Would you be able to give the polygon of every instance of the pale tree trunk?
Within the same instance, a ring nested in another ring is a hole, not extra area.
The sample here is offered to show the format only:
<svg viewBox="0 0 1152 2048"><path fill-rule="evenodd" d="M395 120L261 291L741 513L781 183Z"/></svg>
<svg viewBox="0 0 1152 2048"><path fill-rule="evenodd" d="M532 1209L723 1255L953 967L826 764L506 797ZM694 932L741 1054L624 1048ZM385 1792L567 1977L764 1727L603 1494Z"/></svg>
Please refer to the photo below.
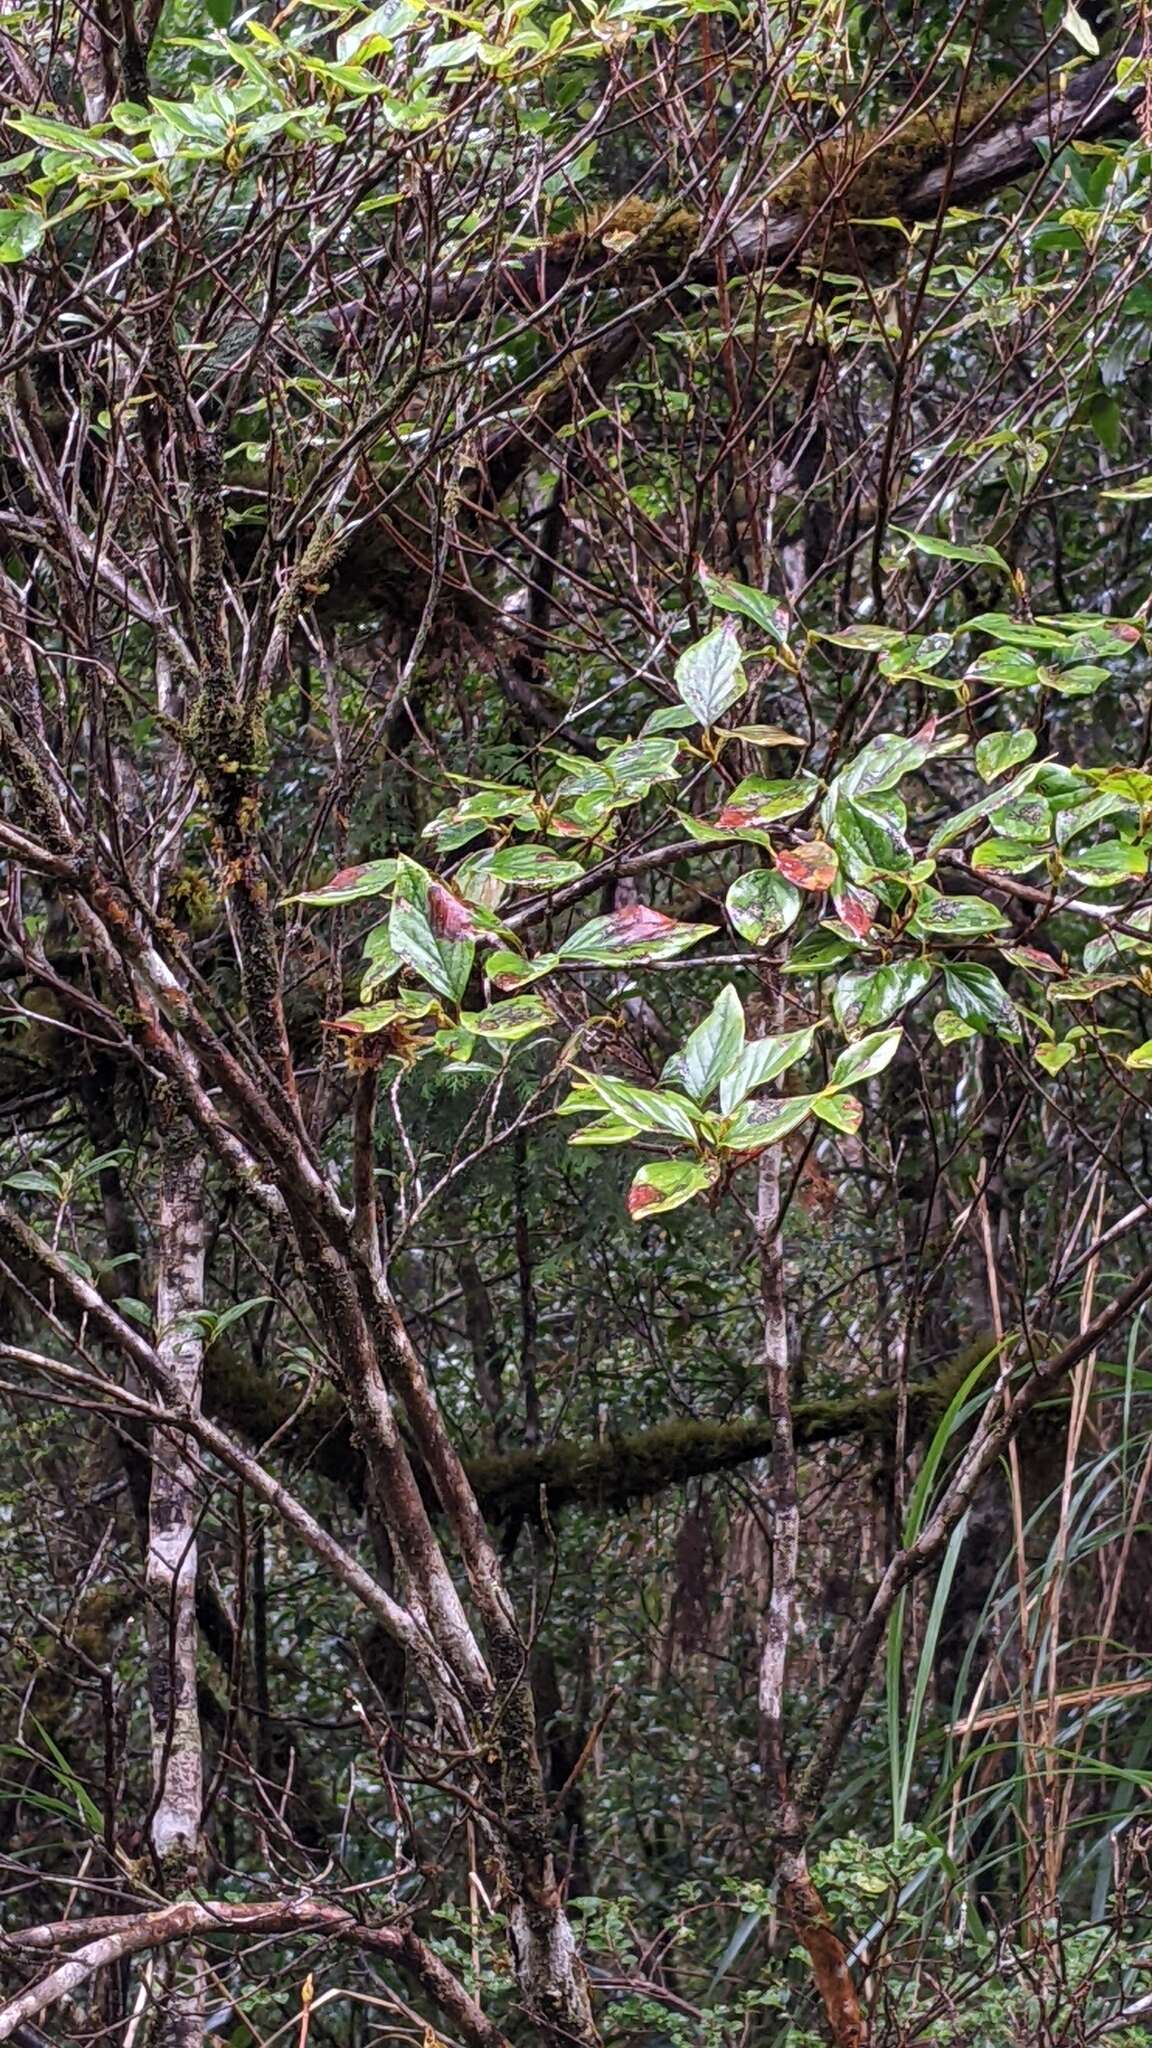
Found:
<svg viewBox="0 0 1152 2048"><path fill-rule="evenodd" d="M768 1477L772 1556L771 1590L764 1624L758 1678L758 1710L761 1760L781 1913L806 1949L835 2048L863 2048L865 2037L862 2014L842 1943L836 1935L810 1873L807 1854L807 1820L793 1795L784 1746L784 1712L788 1658L795 1619L799 1557L799 1505L792 1409L783 1239L781 1227L781 1146L772 1146L760 1155L756 1222L759 1262L765 1383L772 1435ZM779 1030L783 1013L777 989L771 989L766 1007L766 1032Z"/></svg>
<svg viewBox="0 0 1152 2048"><path fill-rule="evenodd" d="M195 1603L200 1486L188 1438L158 1427L152 1431L147 1572L149 1682L153 1775L150 1839L166 1894L174 1899L194 1885L199 1871L203 1775L202 1743L197 1698L197 1631ZM156 1299L157 1353L191 1413L199 1411L204 1340L197 1313L203 1309L205 1256L204 1161L195 1137L179 1115L162 1116ZM195 1951L176 1949L165 1954L157 2039L162 2048L196 2048L203 2038L203 1966Z"/></svg>

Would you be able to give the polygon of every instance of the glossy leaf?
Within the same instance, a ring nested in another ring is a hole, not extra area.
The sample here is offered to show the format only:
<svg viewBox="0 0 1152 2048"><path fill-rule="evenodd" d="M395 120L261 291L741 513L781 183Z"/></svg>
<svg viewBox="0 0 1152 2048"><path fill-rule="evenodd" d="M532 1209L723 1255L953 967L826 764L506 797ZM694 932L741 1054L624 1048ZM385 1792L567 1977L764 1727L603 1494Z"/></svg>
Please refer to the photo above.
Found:
<svg viewBox="0 0 1152 2048"><path fill-rule="evenodd" d="M720 1089L720 1108L723 1115L732 1114L748 1096L775 1079L808 1054L815 1039L815 1027L806 1027L797 1031L749 1041L734 1065L723 1078Z"/></svg>
<svg viewBox="0 0 1152 2048"><path fill-rule="evenodd" d="M628 1212L633 1220L640 1220L678 1208L709 1188L717 1177L716 1170L694 1161L658 1161L641 1167L633 1180L627 1199Z"/></svg>
<svg viewBox="0 0 1152 2048"><path fill-rule="evenodd" d="M744 1045L745 1025L743 1008L735 988L728 984L720 993L708 1014L690 1035L679 1052L668 1061L661 1079L677 1081L692 1101L704 1103L739 1059Z"/></svg>
<svg viewBox="0 0 1152 2048"><path fill-rule="evenodd" d="M942 896L930 891L924 897L908 928L910 933L920 936L942 936L960 940L982 938L1008 925L1008 918L992 904L981 898L969 896Z"/></svg>
<svg viewBox="0 0 1152 2048"><path fill-rule="evenodd" d="M397 861L389 858L342 869L318 889L299 893L283 900L287 903L299 903L321 907L330 907L383 894L393 886L397 872Z"/></svg>
<svg viewBox="0 0 1152 2048"><path fill-rule="evenodd" d="M746 691L747 682L743 667L739 638L733 624L727 622L684 651L676 663L675 682L681 699L706 728L715 724L726 710Z"/></svg>
<svg viewBox="0 0 1152 2048"><path fill-rule="evenodd" d="M566 940L560 948L560 960L611 965L633 961L640 962L674 957L713 932L716 926L679 922L643 904L635 904L591 921Z"/></svg>
<svg viewBox="0 0 1152 2048"><path fill-rule="evenodd" d="M812 1112L819 1119L845 1134L854 1135L859 1129L863 1119L863 1105L858 1098L849 1094L837 1094L821 1093L812 1098Z"/></svg>
<svg viewBox="0 0 1152 2048"><path fill-rule="evenodd" d="M789 849L781 849L776 855L778 871L790 882L805 891L826 891L833 886L840 868L836 851L824 841L813 840Z"/></svg>
<svg viewBox="0 0 1152 2048"><path fill-rule="evenodd" d="M753 870L737 879L728 890L725 905L728 917L738 934L753 945L766 945L790 928L796 921L802 902L802 895L780 872L769 870Z"/></svg>
<svg viewBox="0 0 1152 2048"><path fill-rule="evenodd" d="M936 970L932 962L919 956L892 962L879 968L840 975L833 998L833 1014L843 1030L850 1032L881 1026L924 992L933 980Z"/></svg>
<svg viewBox="0 0 1152 2048"><path fill-rule="evenodd" d="M997 975L988 966L973 962L949 961L943 967L944 983L948 1000L956 1013L976 1030L993 1032L1009 1040L1019 1040L1021 1033L1019 1016L1010 996Z"/></svg>
<svg viewBox="0 0 1152 2048"><path fill-rule="evenodd" d="M855 1085L884 1071L894 1058L904 1034L900 1028L871 1034L846 1047L837 1057L828 1086L833 1089L841 1089Z"/></svg>
<svg viewBox="0 0 1152 2048"><path fill-rule="evenodd" d="M402 858L398 868L389 923L389 940L395 955L440 994L458 1001L467 986L476 949L468 931L467 909L432 880L416 863ZM455 927L462 927L457 937Z"/></svg>
<svg viewBox="0 0 1152 2048"><path fill-rule="evenodd" d="M985 735L977 744L975 751L975 762L977 771L984 782L991 782L1009 769L1030 758L1036 747L1036 735L1031 730L1024 728L1011 731L999 731Z"/></svg>

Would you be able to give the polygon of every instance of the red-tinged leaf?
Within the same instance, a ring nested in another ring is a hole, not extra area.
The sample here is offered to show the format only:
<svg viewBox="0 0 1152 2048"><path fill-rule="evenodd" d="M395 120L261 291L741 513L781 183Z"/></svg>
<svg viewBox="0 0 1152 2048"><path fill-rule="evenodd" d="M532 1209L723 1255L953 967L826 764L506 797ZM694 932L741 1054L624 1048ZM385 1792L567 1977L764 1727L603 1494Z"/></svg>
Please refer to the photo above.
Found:
<svg viewBox="0 0 1152 2048"><path fill-rule="evenodd" d="M613 935L629 944L644 942L659 937L675 927L676 920L643 903L635 903L612 914Z"/></svg>
<svg viewBox="0 0 1152 2048"><path fill-rule="evenodd" d="M849 884L834 895L834 905L837 916L854 936L861 939L867 936L872 928L878 906L877 898L869 891Z"/></svg>
<svg viewBox="0 0 1152 2048"><path fill-rule="evenodd" d="M630 1216L635 1217L651 1206L660 1204L661 1198L660 1193L656 1188L645 1185L634 1185L628 1190L627 1201L627 1208Z"/></svg>
<svg viewBox="0 0 1152 2048"><path fill-rule="evenodd" d="M432 882L428 889L427 912L430 929L435 938L457 941L478 937L479 930L468 907L440 883Z"/></svg>
<svg viewBox="0 0 1152 2048"><path fill-rule="evenodd" d="M1028 945L1018 945L1001 949L1005 958L1027 970L1050 976L1060 976L1064 971L1061 963L1050 955Z"/></svg>
<svg viewBox="0 0 1152 2048"><path fill-rule="evenodd" d="M778 870L796 886L809 891L826 891L834 885L839 869L838 856L825 841L815 840L788 850L778 851L776 858Z"/></svg>

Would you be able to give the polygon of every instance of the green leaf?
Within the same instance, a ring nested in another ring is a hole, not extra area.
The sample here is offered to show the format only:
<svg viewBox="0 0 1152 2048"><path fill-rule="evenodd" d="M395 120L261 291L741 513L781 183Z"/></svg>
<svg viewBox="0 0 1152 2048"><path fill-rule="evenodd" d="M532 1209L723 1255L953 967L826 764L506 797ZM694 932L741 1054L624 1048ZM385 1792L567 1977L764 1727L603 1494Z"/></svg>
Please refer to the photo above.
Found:
<svg viewBox="0 0 1152 2048"><path fill-rule="evenodd" d="M1047 1072L1054 1077L1077 1056L1077 1047L1073 1042L1067 1040L1056 1043L1046 1043L1035 1048L1033 1055L1036 1062Z"/></svg>
<svg viewBox="0 0 1152 2048"><path fill-rule="evenodd" d="M799 914L802 900L801 893L777 871L753 870L739 877L729 888L725 901L726 912L736 932L753 945L765 945L790 928Z"/></svg>
<svg viewBox="0 0 1152 2048"><path fill-rule="evenodd" d="M820 1093L812 1099L812 1110L814 1115L824 1122L849 1135L853 1135L859 1130L863 1117L863 1105L857 1097L849 1094Z"/></svg>
<svg viewBox="0 0 1152 2048"><path fill-rule="evenodd" d="M462 1014L461 1022L468 1030L485 1039L516 1042L554 1024L556 1020L552 1007L539 996L524 995L496 1003L482 1012Z"/></svg>
<svg viewBox="0 0 1152 2048"><path fill-rule="evenodd" d="M989 822L995 834L1013 840L1046 845L1051 838L1053 829L1052 812L1045 798L1035 793L1030 793L995 808L989 815Z"/></svg>
<svg viewBox="0 0 1152 2048"><path fill-rule="evenodd" d="M560 960L609 965L626 962L641 962L674 957L716 930L712 925L678 922L642 904L635 904L589 922L565 941L560 949Z"/></svg>
<svg viewBox="0 0 1152 2048"><path fill-rule="evenodd" d="M991 1031L1009 1040L1020 1040L1021 1034L1018 1012L1004 986L990 967L977 963L948 961L943 967L945 987L948 999L956 1013L977 1031Z"/></svg>
<svg viewBox="0 0 1152 2048"><path fill-rule="evenodd" d="M706 728L713 725L747 688L738 635L734 626L727 622L686 649L675 665L675 681L681 699Z"/></svg>
<svg viewBox="0 0 1152 2048"><path fill-rule="evenodd" d="M954 1011L950 1009L943 1009L937 1013L933 1020L934 1033L941 1044L946 1045L975 1036L975 1028Z"/></svg>
<svg viewBox="0 0 1152 2048"><path fill-rule="evenodd" d="M343 869L318 889L304 892L285 898L283 902L329 907L382 894L392 887L397 874L397 860L388 858Z"/></svg>
<svg viewBox="0 0 1152 2048"><path fill-rule="evenodd" d="M697 1134L697 1112L695 1104L673 1091L642 1088L606 1077L583 1074L582 1078L586 1088L599 1107L632 1124L637 1131L660 1131L694 1142Z"/></svg>
<svg viewBox="0 0 1152 2048"><path fill-rule="evenodd" d="M680 1161L661 1161L642 1166L633 1180L627 1199L628 1213L634 1221L679 1208L715 1183L717 1170L696 1162Z"/></svg>
<svg viewBox="0 0 1152 2048"><path fill-rule="evenodd" d="M755 1152L777 1142L796 1128L811 1114L814 1097L809 1094L785 1099L782 1103L751 1102L743 1104L733 1119L723 1139L723 1149L740 1152Z"/></svg>
<svg viewBox="0 0 1152 2048"><path fill-rule="evenodd" d="M973 824L987 817L990 812L1001 809L1010 801L1020 795L1032 785L1044 764L1031 761L1010 782L999 789L990 791L957 813L937 830L928 841L927 852L933 855L962 835Z"/></svg>
<svg viewBox="0 0 1152 2048"><path fill-rule="evenodd" d="M403 963L393 949L389 935L389 920L385 920L370 929L365 938L363 953L365 966L360 989L360 998L363 1003L370 1002L377 991L398 973Z"/></svg>
<svg viewBox="0 0 1152 2048"><path fill-rule="evenodd" d="M735 1065L722 1078L720 1089L720 1109L724 1116L732 1114L749 1095L776 1078L809 1053L814 1040L816 1027L806 1027L798 1031L748 1041Z"/></svg>
<svg viewBox="0 0 1152 2048"><path fill-rule="evenodd" d="M489 955L486 968L487 976L494 986L502 990L522 988L555 972L560 965L560 955L553 953L538 956L532 961L510 951L496 950Z"/></svg>
<svg viewBox="0 0 1152 2048"><path fill-rule="evenodd" d="M45 239L48 223L43 214L29 207L0 208L0 262L13 263L21 261L35 253Z"/></svg>
<svg viewBox="0 0 1152 2048"><path fill-rule="evenodd" d="M744 616L756 625L777 645L786 646L789 622L786 610L779 602L765 593L728 578L713 574L702 562L698 566L698 575L705 595L712 607Z"/></svg>
<svg viewBox="0 0 1152 2048"><path fill-rule="evenodd" d="M1100 495L1107 499L1129 502L1152 498L1152 474L1135 480L1129 485L1109 488L1102 491Z"/></svg>
<svg viewBox="0 0 1152 2048"><path fill-rule="evenodd" d="M712 823L718 831L739 832L755 828L759 830L772 822L796 815L812 803L819 787L814 777L803 775L781 781L753 776L745 779L732 791Z"/></svg>
<svg viewBox="0 0 1152 2048"><path fill-rule="evenodd" d="M1090 847L1069 852L1066 856L1067 872L1082 886L1090 888L1108 888L1126 880L1145 877L1148 870L1148 856L1141 847L1117 840L1112 840Z"/></svg>
<svg viewBox="0 0 1152 2048"><path fill-rule="evenodd" d="M1048 859L1044 846L998 837L992 837L980 843L972 853L972 866L975 872L1026 874L1044 865Z"/></svg>
<svg viewBox="0 0 1152 2048"><path fill-rule="evenodd" d="M842 938L821 929L806 934L797 945L787 960L781 963L778 971L782 973L823 973L852 957L856 949Z"/></svg>
<svg viewBox="0 0 1152 2048"><path fill-rule="evenodd" d="M914 917L909 922L908 931L915 936L940 936L962 939L980 938L1005 927L1010 920L992 905L977 897L943 896L933 891L926 891Z"/></svg>
<svg viewBox="0 0 1152 2048"><path fill-rule="evenodd" d="M832 1090L839 1090L855 1085L880 1073L891 1063L899 1047L903 1034L900 1028L871 1034L846 1047L836 1059L828 1086Z"/></svg>
<svg viewBox="0 0 1152 2048"><path fill-rule="evenodd" d="M866 884L878 874L895 874L906 872L912 864L912 852L904 833L904 806L898 798L878 792L866 797L851 798L838 796L826 828L850 881Z"/></svg>
<svg viewBox="0 0 1152 2048"><path fill-rule="evenodd" d="M893 526L892 530L907 540L922 554L965 563L994 566L1011 575L1010 565L993 545L983 543L963 545Z"/></svg>
<svg viewBox="0 0 1152 2048"><path fill-rule="evenodd" d="M506 847L472 857L467 864L471 874L491 876L500 881L519 886L537 886L550 889L580 878L584 871L580 863L560 858L548 849L529 845Z"/></svg>
<svg viewBox="0 0 1152 2048"><path fill-rule="evenodd" d="M641 737L651 736L673 731L680 731L690 728L698 722L693 712L684 704L662 706L645 721L641 731Z"/></svg>
<svg viewBox="0 0 1152 2048"><path fill-rule="evenodd" d="M891 962L879 968L839 976L833 998L833 1012L842 1029L849 1032L883 1025L928 988L936 971L934 963L920 956Z"/></svg>
<svg viewBox="0 0 1152 2048"><path fill-rule="evenodd" d="M814 630L813 637L834 645L869 652L875 652L902 647L909 642L909 636L897 629L867 622L860 622L841 631L833 632Z"/></svg>
<svg viewBox="0 0 1152 2048"><path fill-rule="evenodd" d="M1100 53L1100 44L1093 28L1073 3L1073 0L1067 0L1063 17L1062 27L1089 56L1098 57Z"/></svg>
<svg viewBox="0 0 1152 2048"><path fill-rule="evenodd" d="M690 1035L681 1049L666 1064L661 1080L677 1080L694 1102L703 1103L738 1060L744 1045L745 1021L741 1003L734 986L728 985L722 990L705 1019Z"/></svg>
<svg viewBox="0 0 1152 2048"><path fill-rule="evenodd" d="M843 770L831 787L827 804L829 815L834 804L845 797L855 799L893 789L903 777L915 771L930 758L956 751L964 745L964 735L950 735L939 741L935 739L935 720L931 719L911 736L889 733L877 734Z"/></svg>
<svg viewBox="0 0 1152 2048"><path fill-rule="evenodd" d="M1007 645L1019 648L1046 649L1064 651L1068 646L1068 635L1052 627L1041 626L1029 621L1018 621L1005 614L989 613L980 615L966 622L964 630L982 632Z"/></svg>
<svg viewBox="0 0 1152 2048"><path fill-rule="evenodd" d="M475 951L471 937L453 937L448 930L436 931L433 922L436 884L419 865L404 857L399 860L389 923L389 941L396 955L441 995L457 1002L467 988Z"/></svg>
<svg viewBox="0 0 1152 2048"><path fill-rule="evenodd" d="M1152 1068L1152 1040L1145 1042L1133 1050L1126 1058L1124 1063L1127 1068L1135 1070L1146 1070Z"/></svg>
<svg viewBox="0 0 1152 2048"><path fill-rule="evenodd" d="M982 781L989 783L1010 768L1030 758L1036 748L1036 734L1027 728L1013 731L1000 731L988 734L978 742L975 751L975 764Z"/></svg>

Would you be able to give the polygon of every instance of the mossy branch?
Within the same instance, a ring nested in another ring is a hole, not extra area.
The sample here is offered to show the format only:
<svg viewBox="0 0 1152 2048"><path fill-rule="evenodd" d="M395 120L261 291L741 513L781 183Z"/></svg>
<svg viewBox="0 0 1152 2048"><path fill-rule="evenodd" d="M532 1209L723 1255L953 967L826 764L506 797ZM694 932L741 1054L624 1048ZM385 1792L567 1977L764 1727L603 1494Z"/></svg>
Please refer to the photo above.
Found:
<svg viewBox="0 0 1152 2048"><path fill-rule="evenodd" d="M619 1511L693 1478L738 1468L767 1453L772 1439L768 1419L759 1416L726 1422L679 1419L603 1440L554 1443L539 1449L488 1454L465 1461L469 1478L488 1520L498 1524L539 1513L542 1497L551 1513L570 1506ZM258 1443L285 1429L284 1449L360 1501L363 1491L363 1469L348 1419L337 1396L328 1388L302 1408L298 1394L269 1380L225 1346L216 1345L207 1358L204 1396L207 1412ZM879 1387L838 1397L798 1402L794 1419L796 1442L801 1451L839 1440L882 1442L894 1432L899 1399L896 1387ZM931 1377L908 1389L908 1429L914 1435L930 1431L973 1366L993 1350L993 1338L984 1334Z"/></svg>

